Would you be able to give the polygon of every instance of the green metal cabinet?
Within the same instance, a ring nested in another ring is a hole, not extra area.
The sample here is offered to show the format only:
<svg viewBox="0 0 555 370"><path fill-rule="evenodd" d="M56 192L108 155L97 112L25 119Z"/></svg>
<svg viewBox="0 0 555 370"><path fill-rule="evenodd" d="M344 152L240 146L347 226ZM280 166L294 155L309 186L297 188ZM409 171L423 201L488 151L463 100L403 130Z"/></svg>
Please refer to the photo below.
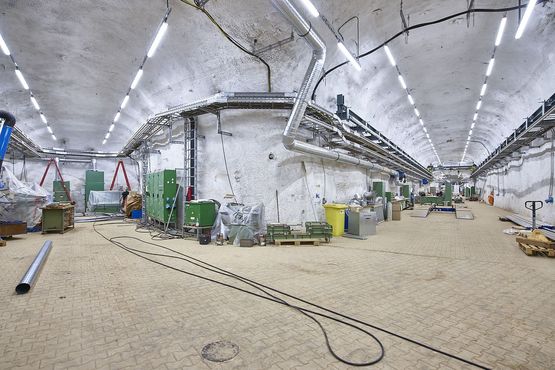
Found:
<svg viewBox="0 0 555 370"><path fill-rule="evenodd" d="M177 216L177 209L172 210L176 197L177 187L176 174L176 170L162 170L164 171L155 172L147 175L147 191L146 196L147 216L157 221L165 223L170 222L176 222Z"/></svg>
<svg viewBox="0 0 555 370"><path fill-rule="evenodd" d="M70 201L67 196L66 192L65 192L61 181L57 180L53 181L53 201L56 202L68 202ZM65 180L64 184L68 191L69 193L70 191L70 182Z"/></svg>
<svg viewBox="0 0 555 370"><path fill-rule="evenodd" d="M204 201L200 200L198 201L193 201L185 203L185 224L189 225L198 226L212 226L216 217L216 207L214 201Z"/></svg>
<svg viewBox="0 0 555 370"><path fill-rule="evenodd" d="M402 185L401 190L401 194L404 198L409 199L410 199L410 186L408 185Z"/></svg>
<svg viewBox="0 0 555 370"><path fill-rule="evenodd" d="M377 196L384 198L385 196L385 188L384 183L380 181L381 182L373 182L372 188L376 195Z"/></svg>
<svg viewBox="0 0 555 370"><path fill-rule="evenodd" d="M104 191L104 171L87 170L85 174L85 209L87 209L90 191Z"/></svg>

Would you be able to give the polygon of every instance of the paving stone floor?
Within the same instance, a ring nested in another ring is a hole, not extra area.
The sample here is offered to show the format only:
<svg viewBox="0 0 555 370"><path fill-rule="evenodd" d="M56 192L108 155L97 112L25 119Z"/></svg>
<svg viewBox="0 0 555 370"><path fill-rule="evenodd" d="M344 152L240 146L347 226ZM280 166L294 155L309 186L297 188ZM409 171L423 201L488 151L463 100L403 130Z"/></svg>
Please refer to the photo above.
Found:
<svg viewBox="0 0 555 370"><path fill-rule="evenodd" d="M79 224L73 232L49 235L54 247L34 289L27 295L15 295L14 288L46 238L40 234L31 234L8 242L8 246L0 249L0 369L6 369L309 369L347 369L327 352L322 334L315 323L295 310L156 265L112 245L95 233L91 224ZM402 221L379 224L378 234L365 241L337 237L330 245L315 247L263 247L249 248L200 246L194 241L172 240L158 242L220 267L430 345L491 368L508 369L555 369L555 259L525 256L510 237L501 231L511 225L497 220L505 211L475 203L469 203L476 216L474 221L458 220L451 214L432 214L426 219L410 218L410 211L403 211ZM385 344L385 357L374 369L468 369L472 367L376 330L369 329ZM351 328L325 320L321 321L329 333L331 344L338 354L354 361L364 361L378 354L375 343ZM227 339L240 347L240 354L230 362L218 364L201 359L200 352L205 344ZM175 267L237 285L237 281L202 270L181 260L151 256ZM135 232L132 224L98 225L107 236L129 235L150 241L149 234ZM152 252L160 250L137 241L126 240L129 246Z"/></svg>

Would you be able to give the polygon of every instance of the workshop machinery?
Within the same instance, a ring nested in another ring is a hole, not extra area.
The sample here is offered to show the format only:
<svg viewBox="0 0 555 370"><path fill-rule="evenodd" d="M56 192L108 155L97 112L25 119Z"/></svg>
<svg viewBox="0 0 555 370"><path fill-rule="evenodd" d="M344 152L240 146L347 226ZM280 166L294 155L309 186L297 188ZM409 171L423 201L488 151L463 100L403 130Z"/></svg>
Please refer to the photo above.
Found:
<svg viewBox="0 0 555 370"><path fill-rule="evenodd" d="M146 206L147 216L151 219L165 224L170 223L175 223L177 218L176 201L177 192L176 169L166 169L161 171L151 173L147 175L147 185L146 194L147 208Z"/></svg>

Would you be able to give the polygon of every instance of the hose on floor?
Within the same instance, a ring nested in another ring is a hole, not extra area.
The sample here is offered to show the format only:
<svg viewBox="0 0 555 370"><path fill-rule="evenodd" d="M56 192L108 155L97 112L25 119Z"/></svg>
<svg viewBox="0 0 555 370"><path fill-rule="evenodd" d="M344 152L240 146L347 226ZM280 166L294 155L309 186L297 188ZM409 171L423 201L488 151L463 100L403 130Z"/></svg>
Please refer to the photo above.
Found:
<svg viewBox="0 0 555 370"><path fill-rule="evenodd" d="M328 350L334 358L343 363L353 366L368 366L376 364L383 359L385 352L383 345L377 337L360 327L344 320L319 312L292 304L268 291L271 291L353 322L385 333L440 354L478 368L488 370L489 368L404 336L388 330L327 308L239 275L227 271L221 268L168 247L130 236L118 236L110 238L100 232L96 226L114 224L118 223L105 223L101 224L93 224L94 231L110 243L132 254L151 262L181 273L237 290L250 295L280 304L293 309L314 321L319 327L323 334ZM350 327L372 338L378 344L380 353L373 360L365 362L353 362L338 356L331 346L327 332L319 320L312 315L323 317ZM164 257L181 260L213 273L235 279L265 294L256 293L234 285L190 272L164 263L146 256ZM177 254L175 255L149 252L130 247L119 240L131 240L162 249Z"/></svg>

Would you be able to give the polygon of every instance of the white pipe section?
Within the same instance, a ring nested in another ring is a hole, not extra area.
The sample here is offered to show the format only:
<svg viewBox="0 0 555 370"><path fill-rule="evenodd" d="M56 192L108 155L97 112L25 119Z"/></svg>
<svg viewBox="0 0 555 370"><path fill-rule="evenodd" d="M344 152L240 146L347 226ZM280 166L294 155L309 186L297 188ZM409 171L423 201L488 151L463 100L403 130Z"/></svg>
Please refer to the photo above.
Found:
<svg viewBox="0 0 555 370"><path fill-rule="evenodd" d="M301 15L292 3L288 0L271 0L274 5L294 27L300 35L304 35L304 39L313 48L312 58L298 93L290 116L282 137L283 143L286 149L322 158L363 167L382 172L394 176L398 175L397 171L392 170L386 167L364 160L335 151L295 140L296 134L300 124L304 116L308 103L308 97L322 72L326 56L326 48L324 43L319 35Z"/></svg>

